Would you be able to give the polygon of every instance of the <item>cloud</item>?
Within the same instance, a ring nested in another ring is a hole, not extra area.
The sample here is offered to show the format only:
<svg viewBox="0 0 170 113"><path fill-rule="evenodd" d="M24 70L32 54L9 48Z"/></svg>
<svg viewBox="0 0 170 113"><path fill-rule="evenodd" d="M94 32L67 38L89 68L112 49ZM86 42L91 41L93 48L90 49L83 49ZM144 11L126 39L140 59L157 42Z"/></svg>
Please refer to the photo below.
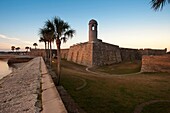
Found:
<svg viewBox="0 0 170 113"><path fill-rule="evenodd" d="M22 40L18 38L14 38L6 36L7 35L0 34L0 38L12 41L17 41L18 43L18 41L25 44L29 44L30 45L31 44L32 46L33 42L27 41L22 41Z"/></svg>

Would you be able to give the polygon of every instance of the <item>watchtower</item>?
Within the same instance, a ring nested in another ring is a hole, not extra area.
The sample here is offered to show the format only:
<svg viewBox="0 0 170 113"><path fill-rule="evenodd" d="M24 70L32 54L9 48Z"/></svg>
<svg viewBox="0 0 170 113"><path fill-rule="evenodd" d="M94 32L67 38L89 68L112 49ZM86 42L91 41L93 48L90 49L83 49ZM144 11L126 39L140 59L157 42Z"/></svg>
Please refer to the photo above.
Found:
<svg viewBox="0 0 170 113"><path fill-rule="evenodd" d="M93 42L97 41L97 25L98 25L96 20L93 19L89 21L89 42Z"/></svg>

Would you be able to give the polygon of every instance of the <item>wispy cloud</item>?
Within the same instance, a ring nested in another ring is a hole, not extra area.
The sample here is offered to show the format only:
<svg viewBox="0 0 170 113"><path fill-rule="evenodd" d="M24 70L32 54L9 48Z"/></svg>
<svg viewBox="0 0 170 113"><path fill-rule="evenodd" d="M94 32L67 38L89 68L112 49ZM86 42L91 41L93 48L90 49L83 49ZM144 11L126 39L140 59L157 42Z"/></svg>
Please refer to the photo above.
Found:
<svg viewBox="0 0 170 113"><path fill-rule="evenodd" d="M33 44L33 42L28 41L24 41L18 38L9 37L5 35L1 34L0 33L0 38L12 41L18 41L25 44Z"/></svg>

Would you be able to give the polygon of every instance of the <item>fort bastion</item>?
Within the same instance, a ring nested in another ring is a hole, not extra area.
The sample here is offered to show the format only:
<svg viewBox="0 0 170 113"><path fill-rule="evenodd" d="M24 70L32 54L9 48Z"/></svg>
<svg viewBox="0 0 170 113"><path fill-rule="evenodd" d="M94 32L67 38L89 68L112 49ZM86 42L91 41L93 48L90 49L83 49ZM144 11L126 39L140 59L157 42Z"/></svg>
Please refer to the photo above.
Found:
<svg viewBox="0 0 170 113"><path fill-rule="evenodd" d="M110 44L105 42L102 42L102 40L98 39L98 24L96 20L92 19L93 20L90 20L88 25L89 25L89 38L88 42L86 42L78 44L72 46L68 49L61 50L61 57L68 60L68 61L72 61L79 64L87 66L98 66L107 65L111 64L118 63L125 61L141 60L142 59L142 55L161 55L166 54L166 49L159 50L157 49L137 49L125 48L121 48L117 45Z"/></svg>

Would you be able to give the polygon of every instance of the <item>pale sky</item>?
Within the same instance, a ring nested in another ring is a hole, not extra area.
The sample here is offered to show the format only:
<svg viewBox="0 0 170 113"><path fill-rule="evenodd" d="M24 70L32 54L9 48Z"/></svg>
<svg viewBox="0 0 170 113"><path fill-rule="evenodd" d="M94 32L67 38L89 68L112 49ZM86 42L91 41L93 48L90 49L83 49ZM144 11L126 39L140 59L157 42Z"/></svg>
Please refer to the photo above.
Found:
<svg viewBox="0 0 170 113"><path fill-rule="evenodd" d="M76 35L66 43L62 44L62 48L68 48L72 45L78 43L88 41L88 22L92 19L97 20L98 24L98 38L103 40L105 42L117 45L121 47L130 48L146 48L161 49L168 48L170 51L170 5L166 4L162 11L155 12L151 7L150 0L0 0L0 47L0 51L5 50L10 50L12 46L20 47L24 51L26 46L33 47L33 43L38 43L38 48L44 48L44 44L38 42L40 36L38 35L39 29L43 27L44 23L47 19L51 19L55 16L58 16L62 19L69 23L72 28L76 30ZM57 48L54 44L52 48Z"/></svg>

